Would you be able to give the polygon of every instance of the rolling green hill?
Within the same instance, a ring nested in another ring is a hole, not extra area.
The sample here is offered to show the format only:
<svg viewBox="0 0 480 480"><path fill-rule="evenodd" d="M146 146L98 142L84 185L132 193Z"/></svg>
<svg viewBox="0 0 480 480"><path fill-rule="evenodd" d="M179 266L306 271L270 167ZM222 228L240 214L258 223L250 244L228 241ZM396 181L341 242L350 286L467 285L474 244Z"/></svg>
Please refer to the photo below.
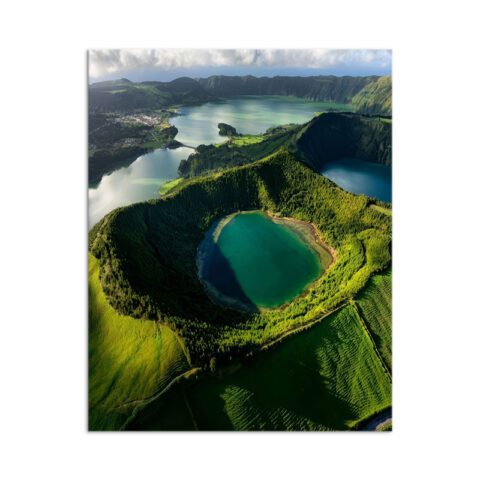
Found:
<svg viewBox="0 0 480 480"><path fill-rule="evenodd" d="M201 382L191 388L188 395L198 428L205 430L343 430L352 427L359 421L391 405L391 386L389 378L384 372L368 337L355 317L350 306L345 308L324 320L308 332L293 338L271 351L262 355L226 379Z"/></svg>
<svg viewBox="0 0 480 480"><path fill-rule="evenodd" d="M392 279L391 270L382 274L372 277L365 288L359 296L357 302L360 314L364 320L368 328L382 358L391 373L392 367L392 292L391 283Z"/></svg>
<svg viewBox="0 0 480 480"><path fill-rule="evenodd" d="M365 85L365 87L356 94L351 100L352 105L355 111L361 113L371 115L381 115L392 116L392 81L391 76L385 76L379 78L376 80Z"/></svg>
<svg viewBox="0 0 480 480"><path fill-rule="evenodd" d="M121 314L158 320L174 329L184 340L194 363L206 366L214 355L221 363L234 356L247 353L292 329L312 322L351 297L364 286L372 274L386 267L390 261L391 219L380 212L368 207L373 200L347 193L300 162L284 149L275 154L246 166L231 169L208 177L194 178L183 182L164 198L117 209L106 217L90 231L90 250L100 263L100 281L110 303ZM326 242L336 250L336 261L305 295L297 298L283 308L250 314L224 309L211 303L198 279L196 271L196 250L205 233L214 220L235 211L262 209L313 223L318 227Z"/></svg>
<svg viewBox="0 0 480 480"><path fill-rule="evenodd" d="M339 113L327 112L316 117L306 124L297 134L293 148L305 162L309 164L318 171L324 163L343 158L354 158L386 165L391 165L392 159L391 143L392 139L392 124L380 118L373 118L351 113Z"/></svg>
<svg viewBox="0 0 480 480"><path fill-rule="evenodd" d="M158 109L173 105L201 103L213 99L212 95L205 91L197 81L186 77L182 77L169 82L147 82L135 83L125 79L96 83L89 85L89 110L104 112L113 111L130 111L140 109Z"/></svg>
<svg viewBox="0 0 480 480"><path fill-rule="evenodd" d="M253 358L224 371L207 375L195 382L176 386L174 390L145 407L126 427L130 430L180 430L185 429L216 430L339 430L354 429L366 419L391 406L391 377L385 369L375 344L356 312L354 305L349 305L330 315L308 331L291 337L275 348L258 354ZM362 299L373 294L372 286L382 285L382 290L390 295L389 284L390 274L375 275L360 295ZM377 303L371 305L370 313L372 318L385 312L384 307ZM381 341L391 342L391 334L385 331ZM385 325L391 321L391 317L383 316Z"/></svg>
<svg viewBox="0 0 480 480"><path fill-rule="evenodd" d="M284 95L295 96L317 101L340 103L350 103L351 99L368 84L376 80L377 76L357 77L347 76L339 77L331 75L311 76L305 77L295 76L256 77L250 75L246 76L213 76L197 80L207 92L215 96L224 97L239 95Z"/></svg>
<svg viewBox="0 0 480 480"><path fill-rule="evenodd" d="M182 342L174 332L167 327L148 320L139 320L117 313L108 302L99 281L99 263L93 256L89 255L89 430L119 430L136 409L142 405L144 400L148 399L162 391L173 379L190 369L189 359Z"/></svg>

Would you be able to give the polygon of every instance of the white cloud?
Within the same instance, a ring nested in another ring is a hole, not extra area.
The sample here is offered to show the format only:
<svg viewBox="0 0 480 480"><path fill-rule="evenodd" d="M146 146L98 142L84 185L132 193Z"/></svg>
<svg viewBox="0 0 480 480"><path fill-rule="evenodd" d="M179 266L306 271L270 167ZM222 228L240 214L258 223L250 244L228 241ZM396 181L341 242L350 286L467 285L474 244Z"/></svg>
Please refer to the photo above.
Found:
<svg viewBox="0 0 480 480"><path fill-rule="evenodd" d="M391 62L391 50L342 50L320 49L257 49L141 49L123 49L121 50L90 50L89 55L89 73L92 78L140 68L171 70L176 68L244 66L260 67L325 68L374 65L381 67L388 67Z"/></svg>

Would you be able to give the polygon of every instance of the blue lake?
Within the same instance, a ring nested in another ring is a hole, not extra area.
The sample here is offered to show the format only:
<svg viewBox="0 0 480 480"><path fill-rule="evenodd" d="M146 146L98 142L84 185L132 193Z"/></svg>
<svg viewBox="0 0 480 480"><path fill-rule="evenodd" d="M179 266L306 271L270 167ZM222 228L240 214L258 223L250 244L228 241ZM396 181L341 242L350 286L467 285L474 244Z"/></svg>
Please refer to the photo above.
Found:
<svg viewBox="0 0 480 480"><path fill-rule="evenodd" d="M321 168L320 172L345 190L357 194L363 194L387 202L392 202L392 186L391 167L374 163L361 161L356 159L340 159L326 164Z"/></svg>

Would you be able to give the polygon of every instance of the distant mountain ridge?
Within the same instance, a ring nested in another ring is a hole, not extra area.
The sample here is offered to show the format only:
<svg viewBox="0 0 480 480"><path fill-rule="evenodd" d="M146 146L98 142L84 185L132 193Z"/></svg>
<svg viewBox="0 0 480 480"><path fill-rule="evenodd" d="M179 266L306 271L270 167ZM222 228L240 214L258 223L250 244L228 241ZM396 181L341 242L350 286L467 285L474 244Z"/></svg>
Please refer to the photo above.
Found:
<svg viewBox="0 0 480 480"><path fill-rule="evenodd" d="M113 111L129 111L143 109L153 109L164 108L175 105L203 103L216 98L208 93L196 80L186 77L181 77L169 82L162 82L150 81L135 83L125 79L95 83L89 86L89 109L104 112Z"/></svg>
<svg viewBox="0 0 480 480"><path fill-rule="evenodd" d="M216 96L249 95L286 95L295 96L317 101L341 103L349 103L353 97L368 84L377 80L378 76L359 77L343 76L345 77L327 76L294 77L288 76L262 77L245 76L213 76L197 80L207 91Z"/></svg>
<svg viewBox="0 0 480 480"><path fill-rule="evenodd" d="M392 83L391 76L379 77L376 81L369 83L359 92L352 98L352 104L355 111L371 115L392 115Z"/></svg>
<svg viewBox="0 0 480 480"><path fill-rule="evenodd" d="M181 77L169 82L148 81L137 83L124 79L94 83L89 86L89 108L99 111L124 111L165 108L170 106L198 104L223 97L238 95L277 95L294 96L322 102L352 103L356 112L367 114L391 115L391 78L374 76L358 77L347 76L337 77L332 75L303 77L297 76L256 77L250 76L211 76L207 78L194 79L187 77Z"/></svg>

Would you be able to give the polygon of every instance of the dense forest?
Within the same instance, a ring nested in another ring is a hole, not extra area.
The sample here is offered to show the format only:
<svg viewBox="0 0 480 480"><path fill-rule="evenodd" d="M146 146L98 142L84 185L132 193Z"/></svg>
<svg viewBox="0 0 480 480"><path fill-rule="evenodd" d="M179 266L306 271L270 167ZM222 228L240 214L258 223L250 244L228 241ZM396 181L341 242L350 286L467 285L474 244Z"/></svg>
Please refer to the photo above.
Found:
<svg viewBox="0 0 480 480"><path fill-rule="evenodd" d="M225 97L237 95L284 95L295 96L323 102L350 103L353 97L362 90L365 86L379 78L375 76L357 77L347 76L339 77L331 75L313 76L304 77L295 76L256 77L249 75L245 76L213 76L198 80L205 90L214 96Z"/></svg>
<svg viewBox="0 0 480 480"><path fill-rule="evenodd" d="M179 167L179 173L182 177L187 178L210 173L236 166L240 166L260 159L271 154L281 146L286 146L294 140L296 134L302 127L298 125L287 125L268 129L263 135L251 135L239 136L231 138L227 142L217 145L199 145L194 152L186 159L181 161Z"/></svg>
<svg viewBox="0 0 480 480"><path fill-rule="evenodd" d="M322 164L342 158L353 158L391 166L392 158L391 144L392 138L391 122L387 119L346 113L332 113L328 112L316 117L306 124L298 133L293 147L299 154L301 158L313 167L318 170Z"/></svg>
<svg viewBox="0 0 480 480"><path fill-rule="evenodd" d="M100 281L110 303L118 312L138 318L157 320L173 328L184 340L194 362L206 366L214 355L220 362L227 361L236 355L247 353L293 328L307 324L353 296L364 285L372 274L385 268L390 263L391 219L371 206L375 200L345 192L323 176L318 175L284 148L274 155L242 167L236 167L208 177L197 177L183 182L166 197L114 210L90 231L89 249L100 263ZM250 314L225 309L212 304L197 277L196 264L196 249L214 220L235 211L261 209L313 223L319 227L325 241L336 250L336 261L308 292L280 309L257 312Z"/></svg>

